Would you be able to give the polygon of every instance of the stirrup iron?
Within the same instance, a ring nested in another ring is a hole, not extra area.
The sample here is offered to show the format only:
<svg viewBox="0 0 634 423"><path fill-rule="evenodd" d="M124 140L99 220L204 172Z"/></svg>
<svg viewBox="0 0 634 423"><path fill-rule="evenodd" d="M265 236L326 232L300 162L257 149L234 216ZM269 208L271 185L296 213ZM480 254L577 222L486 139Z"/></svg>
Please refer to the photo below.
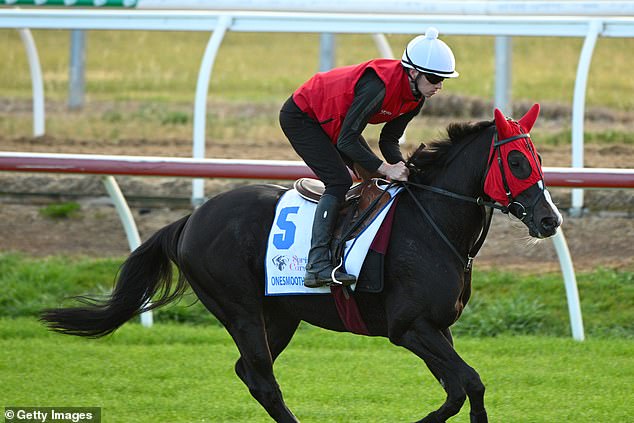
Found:
<svg viewBox="0 0 634 423"><path fill-rule="evenodd" d="M339 262L333 269L330 275L330 280L331 279L327 285L330 286L344 286L346 287L354 284L358 281L354 275L347 274L345 271L341 270L343 266L343 259L344 258L340 257ZM344 276L352 278L352 280L345 280L341 281L336 278L337 272L341 272L338 277Z"/></svg>
<svg viewBox="0 0 634 423"><path fill-rule="evenodd" d="M341 286L344 284L343 283L337 280L335 276L336 271L340 269L343 265L343 258L341 257L337 266L333 267L333 269L331 272L331 279L332 281L327 285L332 286Z"/></svg>

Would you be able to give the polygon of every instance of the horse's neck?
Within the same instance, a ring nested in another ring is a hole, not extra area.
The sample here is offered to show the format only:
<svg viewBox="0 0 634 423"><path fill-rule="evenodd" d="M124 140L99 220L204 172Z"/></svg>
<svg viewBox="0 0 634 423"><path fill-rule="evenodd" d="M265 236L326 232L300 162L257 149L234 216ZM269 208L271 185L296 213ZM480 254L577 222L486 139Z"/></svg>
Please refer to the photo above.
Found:
<svg viewBox="0 0 634 423"><path fill-rule="evenodd" d="M486 130L464 147L442 171L437 173L431 181L427 181L427 184L469 197L476 198L483 195L483 184L489 152L492 131ZM457 248L466 254L479 234L482 226L482 209L470 202L453 198L430 192L418 191L416 194L440 228L454 241Z"/></svg>
<svg viewBox="0 0 634 423"><path fill-rule="evenodd" d="M451 159L445 166L442 171L438 172L430 183L430 185L437 186L466 196L477 197L483 195L483 187L487 164L494 128L487 128L465 145L457 145L454 152L450 152Z"/></svg>

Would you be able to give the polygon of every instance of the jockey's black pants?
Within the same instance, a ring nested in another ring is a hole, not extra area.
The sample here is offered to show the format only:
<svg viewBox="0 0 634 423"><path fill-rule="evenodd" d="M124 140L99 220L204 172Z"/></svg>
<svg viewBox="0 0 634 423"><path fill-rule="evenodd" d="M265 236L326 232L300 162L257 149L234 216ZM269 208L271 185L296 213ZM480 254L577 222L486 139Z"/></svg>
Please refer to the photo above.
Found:
<svg viewBox="0 0 634 423"><path fill-rule="evenodd" d="M325 193L336 197L341 203L352 184L352 179L348 169L353 169L353 162L337 149L319 123L305 113L296 105L291 96L284 104L281 109L279 118L281 127L284 133L297 153L325 185ZM359 140L366 149L371 150L366 141L361 136Z"/></svg>

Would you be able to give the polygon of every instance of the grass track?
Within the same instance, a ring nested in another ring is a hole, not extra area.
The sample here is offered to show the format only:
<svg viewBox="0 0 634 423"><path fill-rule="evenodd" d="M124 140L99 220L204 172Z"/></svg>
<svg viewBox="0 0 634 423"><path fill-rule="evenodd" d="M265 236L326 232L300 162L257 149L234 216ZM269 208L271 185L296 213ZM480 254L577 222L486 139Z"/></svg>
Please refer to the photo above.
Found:
<svg viewBox="0 0 634 423"><path fill-rule="evenodd" d="M2 319L0 329L0 370L3 382L0 403L7 405L54 406L101 406L103 422L268 422L268 417L233 373L233 365L239 354L223 328L161 325L149 330L129 323L113 336L97 341L74 338L48 333L32 319ZM562 338L505 336L497 338L457 338L457 349L479 372L487 387L487 401L491 422L626 422L634 413L634 405L625 399L630 395L634 371L631 364L634 342L625 340L591 340L581 343ZM304 325L276 364L275 369L287 403L303 422L388 422L417 420L439 405L445 397L442 390L418 358L383 339L337 334ZM468 411L466 407L452 422L468 422Z"/></svg>

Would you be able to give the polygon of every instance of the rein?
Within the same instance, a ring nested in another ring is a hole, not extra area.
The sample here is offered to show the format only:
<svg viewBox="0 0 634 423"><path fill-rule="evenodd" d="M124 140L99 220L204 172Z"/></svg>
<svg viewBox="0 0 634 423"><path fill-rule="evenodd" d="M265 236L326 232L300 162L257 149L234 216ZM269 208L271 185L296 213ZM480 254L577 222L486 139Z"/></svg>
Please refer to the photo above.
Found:
<svg viewBox="0 0 634 423"><path fill-rule="evenodd" d="M417 207L438 235L459 260L462 264L465 273L469 274L472 269L472 264L487 236L491 224L494 208L508 215L510 206L517 205L523 209L521 221L527 216L526 207L514 199L508 186L507 180L501 159L500 146L519 139L528 138L528 134L523 133L498 141L496 130L493 140L494 153L489 161L483 179L482 186L496 155L499 164L505 191L510 201L508 207L486 199L482 196L474 197L460 194L438 187L406 181L390 182L380 196L373 201L366 211L354 225L346 231L342 238L343 242L337 245L335 257L341 254L345 240L367 217L369 213L376 205L385 192L394 185L401 184L414 201ZM433 218L413 193L412 187L424 190L458 200L471 203L480 207L482 212L482 228L478 237L467 254L466 258L461 254L436 223ZM446 161L449 163L471 142L466 142ZM420 172L418 168L412 164L410 158L406 163L407 167L415 171ZM489 208L488 213L484 208Z"/></svg>
<svg viewBox="0 0 634 423"><path fill-rule="evenodd" d="M493 203L482 201L481 197L477 198L468 197L435 187L403 181L402 183L405 189L414 201L418 208L428 221L432 227L463 265L465 273L471 272L473 260L475 258L482 246L488 233L492 219L494 207L501 210L501 207ZM477 205L489 207L489 213L483 210L482 217L482 229L478 238L467 254L467 260L463 257L437 224L429 213L413 193L410 186L416 187L453 198L473 203Z"/></svg>
<svg viewBox="0 0 634 423"><path fill-rule="evenodd" d="M491 201L487 201L484 197L472 197L459 194L455 193L451 191L436 187L412 182L408 181L402 181L403 184L411 186L432 192L445 196L452 198L469 202L473 203L477 205L499 210L504 213L508 213L508 208Z"/></svg>
<svg viewBox="0 0 634 423"><path fill-rule="evenodd" d="M489 231L494 209L498 209L505 214L509 214L509 208L491 201L486 200L484 197L471 197L433 186L416 183L408 181L401 182L405 189L412 198L418 208L428 221L438 235L460 261L464 268L465 274L471 271L473 261L483 244ZM472 203L481 207L489 207L488 213L482 209L482 229L476 241L469 251L466 260L447 237L418 199L414 195L410 187L418 188L451 198ZM507 183L505 173L501 161L500 146L509 142L528 137L528 134L520 134L498 141L496 130L493 141L493 146L496 151L505 189L507 195L511 196L510 190ZM457 155L469 143L466 143L451 156L447 163L451 162ZM410 158L406 164L409 167L417 171L421 171L413 165ZM495 155L493 155L484 174L487 175ZM525 209L525 207L513 200L511 204L517 203ZM526 216L526 211L524 211L522 219Z"/></svg>

